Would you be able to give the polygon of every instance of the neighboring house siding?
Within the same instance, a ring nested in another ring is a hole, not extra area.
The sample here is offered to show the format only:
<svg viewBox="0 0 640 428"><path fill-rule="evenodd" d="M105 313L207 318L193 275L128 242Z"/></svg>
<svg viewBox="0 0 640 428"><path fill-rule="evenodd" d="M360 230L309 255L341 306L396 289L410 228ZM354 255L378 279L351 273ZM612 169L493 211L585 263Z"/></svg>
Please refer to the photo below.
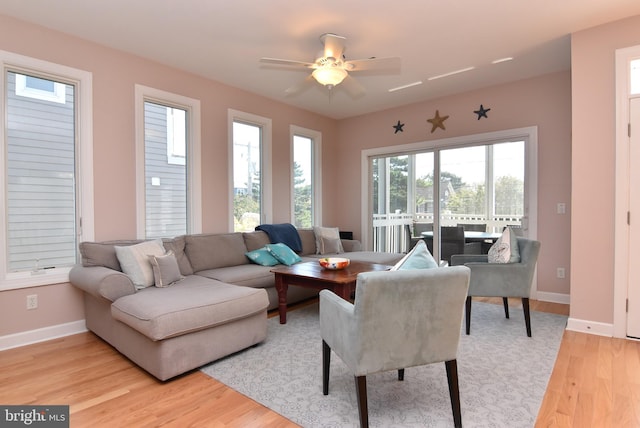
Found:
<svg viewBox="0 0 640 428"><path fill-rule="evenodd" d="M16 95L16 74L11 72L7 74L7 144L6 159L8 238L9 271L27 270L34 268L38 259L40 268L52 266L59 267L74 264L76 252L75 223L76 208L75 203L75 159L74 100L73 87L67 85L65 104Z"/></svg>
<svg viewBox="0 0 640 428"><path fill-rule="evenodd" d="M145 106L145 167L146 209L146 237L150 238L161 237L170 237L185 234L187 230L186 165L169 163L167 144L167 107L147 102ZM159 184L152 184L152 179L159 180Z"/></svg>

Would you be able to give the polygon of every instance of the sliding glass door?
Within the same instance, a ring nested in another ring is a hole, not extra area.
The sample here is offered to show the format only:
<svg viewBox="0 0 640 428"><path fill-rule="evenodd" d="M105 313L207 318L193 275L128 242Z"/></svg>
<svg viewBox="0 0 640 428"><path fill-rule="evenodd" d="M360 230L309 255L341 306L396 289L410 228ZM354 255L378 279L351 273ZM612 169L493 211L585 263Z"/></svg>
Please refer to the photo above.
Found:
<svg viewBox="0 0 640 428"><path fill-rule="evenodd" d="M526 207L530 205L526 199L525 171L527 167L526 152L527 138L513 140L460 144L450 148L445 144L441 147L388 155L371 156L371 204L372 248L377 251L408 251L418 239L425 239L432 253L447 262L451 253L459 252L486 253L492 240L508 225L519 229L519 234L525 234L527 229ZM459 246L443 245L450 233L458 234Z"/></svg>

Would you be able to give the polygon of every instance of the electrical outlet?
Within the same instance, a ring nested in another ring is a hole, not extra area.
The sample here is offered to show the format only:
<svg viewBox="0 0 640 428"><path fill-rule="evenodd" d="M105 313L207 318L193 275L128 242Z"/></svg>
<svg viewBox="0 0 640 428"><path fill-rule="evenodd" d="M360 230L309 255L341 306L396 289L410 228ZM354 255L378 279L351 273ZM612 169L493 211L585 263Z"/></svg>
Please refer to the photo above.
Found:
<svg viewBox="0 0 640 428"><path fill-rule="evenodd" d="M565 214L566 212L566 204L564 203L558 203L557 206L557 214Z"/></svg>
<svg viewBox="0 0 640 428"><path fill-rule="evenodd" d="M562 279L566 278L565 277L565 269L566 268L561 267L557 268L557 278Z"/></svg>
<svg viewBox="0 0 640 428"><path fill-rule="evenodd" d="M37 293L32 295L27 295L26 298L26 306L27 310L30 310L37 309L38 305L38 297Z"/></svg>

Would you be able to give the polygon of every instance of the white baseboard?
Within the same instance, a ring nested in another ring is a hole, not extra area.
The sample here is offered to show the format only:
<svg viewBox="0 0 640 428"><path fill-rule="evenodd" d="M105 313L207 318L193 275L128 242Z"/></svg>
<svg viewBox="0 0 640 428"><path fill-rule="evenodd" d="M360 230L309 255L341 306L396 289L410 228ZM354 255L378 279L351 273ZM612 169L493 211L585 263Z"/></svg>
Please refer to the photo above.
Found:
<svg viewBox="0 0 640 428"><path fill-rule="evenodd" d="M548 292L542 292L538 291L536 294L536 300L540 301L556 303L563 304L570 304L570 294L564 294Z"/></svg>
<svg viewBox="0 0 640 428"><path fill-rule="evenodd" d="M581 320L573 318L569 318L568 320L566 329L568 330L596 335L609 337L613 337L613 324L603 323L585 320Z"/></svg>
<svg viewBox="0 0 640 428"><path fill-rule="evenodd" d="M76 321L18 333L2 336L0 336L0 351L45 341L88 331L86 327L85 319Z"/></svg>

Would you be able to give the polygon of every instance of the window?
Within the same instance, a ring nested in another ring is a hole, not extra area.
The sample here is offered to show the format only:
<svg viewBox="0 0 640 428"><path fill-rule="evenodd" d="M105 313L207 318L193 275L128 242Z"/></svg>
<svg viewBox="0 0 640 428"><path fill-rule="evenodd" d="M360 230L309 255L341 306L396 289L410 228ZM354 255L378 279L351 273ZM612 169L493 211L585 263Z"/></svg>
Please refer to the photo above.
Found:
<svg viewBox="0 0 640 428"><path fill-rule="evenodd" d="M200 167L200 106L197 100L139 85L136 86L137 174L137 189L142 198L138 197L138 232L139 238L149 239L153 238L172 237L188 233L197 233L201 232Z"/></svg>
<svg viewBox="0 0 640 428"><path fill-rule="evenodd" d="M0 161L1 166L0 187L5 202L0 208L0 217L4 225L0 231L0 289L20 288L68 281L68 270L79 261L78 241L93 240L92 169L91 74L83 71L0 51L3 72L2 93L2 115L6 126L0 129L1 140Z"/></svg>
<svg viewBox="0 0 640 428"><path fill-rule="evenodd" d="M229 110L230 134L230 160L231 184L230 195L231 217L233 224L229 228L234 231L253 231L258 224L271 222L271 147L271 120L257 116L232 110Z"/></svg>
<svg viewBox="0 0 640 428"><path fill-rule="evenodd" d="M293 164L292 169L292 223L299 228L309 228L315 225L321 225L321 179L320 172L321 134L316 131L309 130L291 125L292 151Z"/></svg>

